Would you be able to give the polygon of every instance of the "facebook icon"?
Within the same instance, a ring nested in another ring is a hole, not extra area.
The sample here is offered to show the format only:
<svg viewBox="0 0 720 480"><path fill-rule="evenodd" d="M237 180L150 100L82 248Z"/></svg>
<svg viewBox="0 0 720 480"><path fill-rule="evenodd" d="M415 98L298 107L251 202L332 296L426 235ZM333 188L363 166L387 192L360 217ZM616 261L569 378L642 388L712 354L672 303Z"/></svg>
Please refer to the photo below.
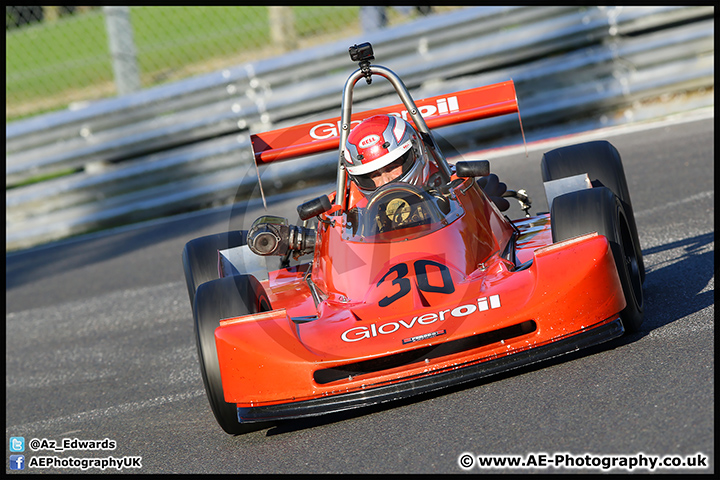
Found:
<svg viewBox="0 0 720 480"><path fill-rule="evenodd" d="M24 455L10 455L10 469L13 470L24 470L25 460L25 459Z"/></svg>

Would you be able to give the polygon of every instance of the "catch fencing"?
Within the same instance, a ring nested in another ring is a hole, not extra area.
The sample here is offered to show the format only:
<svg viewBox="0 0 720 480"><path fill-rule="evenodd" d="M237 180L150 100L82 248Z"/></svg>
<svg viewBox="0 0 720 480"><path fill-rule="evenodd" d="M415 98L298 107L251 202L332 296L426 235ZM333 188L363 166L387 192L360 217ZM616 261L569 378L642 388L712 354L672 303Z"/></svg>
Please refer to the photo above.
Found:
<svg viewBox="0 0 720 480"><path fill-rule="evenodd" d="M254 191L257 183L249 139L251 133L339 115L341 92L345 79L357 66L348 58L347 49L351 44L372 41L377 64L389 67L402 78L416 99L514 79L525 129L541 128L583 118L615 118L642 102L684 92L709 91L714 88L714 7L575 7L472 7L434 14L365 35L359 35L259 61L246 63L90 104L78 110L52 113L6 125L6 240L8 249L22 248L84 232L235 201ZM263 186L270 191L287 188L299 180L333 180L338 157L335 153L263 167ZM478 123L443 128L439 133L457 148L474 148L509 133L518 137L517 119L499 117ZM357 86L355 109L370 109L396 102L390 84L379 79L369 88ZM75 173L19 187L30 178L66 171Z"/></svg>

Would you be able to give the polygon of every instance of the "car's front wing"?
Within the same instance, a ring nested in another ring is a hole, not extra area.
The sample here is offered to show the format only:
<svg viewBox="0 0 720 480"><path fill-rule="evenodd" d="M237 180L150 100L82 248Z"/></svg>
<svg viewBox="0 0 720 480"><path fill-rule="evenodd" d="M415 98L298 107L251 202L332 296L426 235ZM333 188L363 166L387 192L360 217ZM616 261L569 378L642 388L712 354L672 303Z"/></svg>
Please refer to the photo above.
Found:
<svg viewBox="0 0 720 480"><path fill-rule="evenodd" d="M469 365L459 365L454 369L433 375L410 378L401 382L364 390L296 402L245 408L238 408L238 419L242 423L265 422L301 418L342 411L400 399L462 383L472 381L520 367L545 360L605 342L621 336L624 331L620 318L615 318L575 334L551 343L513 354L479 363L469 362Z"/></svg>

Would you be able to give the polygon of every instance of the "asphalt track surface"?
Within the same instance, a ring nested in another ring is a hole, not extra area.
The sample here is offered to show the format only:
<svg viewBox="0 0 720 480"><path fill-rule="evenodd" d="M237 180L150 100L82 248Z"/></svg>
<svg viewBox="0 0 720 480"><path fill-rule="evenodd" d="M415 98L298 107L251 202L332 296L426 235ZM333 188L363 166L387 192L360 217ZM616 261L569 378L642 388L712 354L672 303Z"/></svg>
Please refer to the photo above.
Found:
<svg viewBox="0 0 720 480"><path fill-rule="evenodd" d="M687 472L714 473L714 118L696 120L669 121L657 125L600 131L584 136L558 139L561 145L597 138L608 138L622 153L647 270L645 321L639 333L543 364L400 402L306 420L292 421L241 436L228 436L215 424L201 381L180 258L183 243L195 237L226 230L239 211L221 208L66 241L6 256L6 453L11 436L24 436L26 464L34 457L78 458L141 457L142 469L123 469L124 473L462 473L460 455L514 455L540 464L542 457L530 454L569 454L585 459L584 454L653 457L706 455L708 467ZM541 155L556 143L531 141L528 159L521 147L490 152L491 169L513 188L526 188L534 201L533 213L547 209L538 167ZM115 440L115 450L75 451L31 451L30 440L107 440ZM603 472L599 469L541 467L480 470L475 462L469 472ZM318 192L305 192L300 197L270 202L270 212L293 217L295 206ZM56 467L37 470L29 471L76 473L84 470ZM249 222L262 212L255 201L245 216ZM520 218L520 209L513 205L509 217Z"/></svg>

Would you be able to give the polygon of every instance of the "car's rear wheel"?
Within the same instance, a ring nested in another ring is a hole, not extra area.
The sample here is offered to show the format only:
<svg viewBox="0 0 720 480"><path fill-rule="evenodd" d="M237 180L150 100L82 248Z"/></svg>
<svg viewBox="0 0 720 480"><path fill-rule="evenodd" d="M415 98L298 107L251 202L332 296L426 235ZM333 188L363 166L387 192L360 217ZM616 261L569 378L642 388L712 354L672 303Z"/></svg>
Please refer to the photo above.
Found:
<svg viewBox="0 0 720 480"><path fill-rule="evenodd" d="M195 295L194 314L194 327L202 378L213 414L224 431L230 434L240 434L266 427L268 425L257 424L245 425L238 421L236 404L225 402L215 339L215 331L219 324L220 320L270 310L272 306L262 285L252 275L236 275L206 282L199 286Z"/></svg>
<svg viewBox="0 0 720 480"><path fill-rule="evenodd" d="M644 263L631 201L623 166L620 155L616 148L609 142L603 140L589 142L558 148L544 154L541 161L541 170L543 181L555 180L571 176L587 173L593 187L607 187L619 198L624 208L636 251L636 256L641 279L644 283L645 275Z"/></svg>
<svg viewBox="0 0 720 480"><path fill-rule="evenodd" d="M620 315L626 332L637 332L644 318L644 298L638 260L626 210L619 198L608 188L600 187L567 193L554 199L551 210L551 226L553 242L557 242L588 233L597 232L607 238L611 248L627 305Z"/></svg>
<svg viewBox="0 0 720 480"><path fill-rule="evenodd" d="M204 283L219 278L218 263L218 251L239 246L246 245L247 230L240 230L215 234L197 238L188 242L183 249L182 256L183 266L190 303L192 307L197 288Z"/></svg>

